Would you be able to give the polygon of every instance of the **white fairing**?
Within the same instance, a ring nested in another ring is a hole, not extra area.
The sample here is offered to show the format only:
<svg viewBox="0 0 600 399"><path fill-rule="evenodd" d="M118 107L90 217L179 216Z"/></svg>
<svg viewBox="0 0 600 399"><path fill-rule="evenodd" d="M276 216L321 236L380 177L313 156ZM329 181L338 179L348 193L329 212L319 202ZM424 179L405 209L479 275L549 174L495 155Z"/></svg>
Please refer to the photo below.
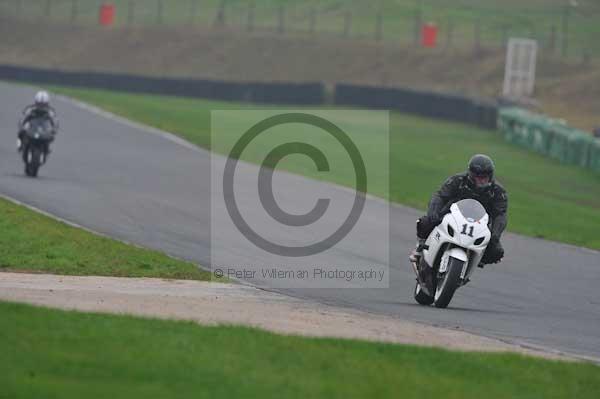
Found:
<svg viewBox="0 0 600 399"><path fill-rule="evenodd" d="M440 264L440 272L444 272L448 262L449 256L464 261L470 271L478 264L489 242L491 234L488 228L489 217L478 202L474 200L463 200L451 205L449 213L445 215L442 221L432 232L426 240L426 248L423 252L424 259L430 267L435 267L438 259ZM482 213L477 213L478 219L472 218L473 213L464 216L460 204L464 210L470 206ZM447 248L444 254L438 254L442 248ZM465 273L468 268L464 268L462 277L466 278ZM448 250L446 243L452 244Z"/></svg>

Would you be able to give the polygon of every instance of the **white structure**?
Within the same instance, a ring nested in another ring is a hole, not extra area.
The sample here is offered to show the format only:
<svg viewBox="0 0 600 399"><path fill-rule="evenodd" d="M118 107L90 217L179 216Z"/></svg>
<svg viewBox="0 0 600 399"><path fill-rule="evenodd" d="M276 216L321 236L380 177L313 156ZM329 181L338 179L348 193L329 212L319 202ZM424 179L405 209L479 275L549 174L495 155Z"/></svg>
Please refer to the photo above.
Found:
<svg viewBox="0 0 600 399"><path fill-rule="evenodd" d="M503 96L510 98L520 98L532 96L535 82L536 60L538 45L536 40L527 39L511 38L508 42L503 91Z"/></svg>

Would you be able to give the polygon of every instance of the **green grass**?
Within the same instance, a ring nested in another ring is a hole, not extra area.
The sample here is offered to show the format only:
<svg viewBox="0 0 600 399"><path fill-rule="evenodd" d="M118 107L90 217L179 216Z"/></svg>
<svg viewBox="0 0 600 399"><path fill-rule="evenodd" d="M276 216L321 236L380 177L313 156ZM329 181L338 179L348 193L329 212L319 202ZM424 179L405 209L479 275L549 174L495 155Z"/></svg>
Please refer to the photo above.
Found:
<svg viewBox="0 0 600 399"><path fill-rule="evenodd" d="M210 280L210 273L199 269L196 265L186 262L173 259L161 253L129 245L70 226L0 198L0 271L24 271L71 275L87 275L137 277L154 277L180 279Z"/></svg>
<svg viewBox="0 0 600 399"><path fill-rule="evenodd" d="M278 335L254 329L228 326L202 327L189 322L166 321L119 316L68 312L0 302L0 387L0 398L30 398L204 398L396 398L596 398L600 388L600 368L591 364L550 361L509 354L462 353L420 347L335 339L318 339Z"/></svg>
<svg viewBox="0 0 600 399"><path fill-rule="evenodd" d="M506 34L512 36L538 37L548 44L552 25L557 29L556 46L560 47L560 36L567 0L530 0L526 2L515 0L457 0L450 2L446 0L386 0L375 2L356 0L323 0L319 1L293 0L227 0L225 12L225 22L231 26L247 27L248 4L254 4L254 23L258 28L276 29L279 23L279 9L284 6L286 31L309 31L312 9L316 11L316 31L340 35L344 32L345 16L349 12L352 16L350 35L360 37L374 37L377 11L380 3L383 20L383 31L386 38L398 42L408 43L412 41L416 14L420 3L422 20L436 23L440 29L440 41L446 40L448 28L452 25L454 46L471 46L474 40L475 22L479 23L483 44L499 46ZM132 15L133 23L139 25L180 25L213 26L221 0L197 0L195 9L191 0L163 0L162 15L157 1L145 1L137 0ZM20 2L12 0L0 0L0 13L36 19L41 18L71 23L74 15L76 23L92 25L98 20L98 2L94 0L78 0L77 13L73 13L72 0L29 0ZM578 7L571 7L569 13L569 38L571 54L580 55L584 48L596 53L600 53L600 43L595 39L600 33L600 6L593 0L578 0ZM129 0L112 0L116 7L116 25L126 25L130 17Z"/></svg>
<svg viewBox="0 0 600 399"><path fill-rule="evenodd" d="M498 133L460 124L429 120L397 113L391 113L391 136L389 143L383 135L374 132L368 119L350 118L340 121L360 132L348 134L361 147L369 147L361 152L369 169L369 192L402 204L424 209L432 193L448 175L464 171L468 157L479 152L490 154L496 161L498 178L509 191L509 231L600 249L600 176L588 170L562 165L555 161L509 144ZM211 143L209 126L211 109L250 109L248 105L192 99L118 93L96 90L64 88L55 88L56 92L75 97L131 119L173 132L198 145L209 148ZM319 173L305 157L290 157L279 165L291 171L349 186L354 184L353 168L332 168L331 173ZM319 148L330 151L335 157L329 161L333 166L344 154L331 148L338 145L331 141L319 142ZM262 151L245 151L244 159L254 162L262 162ZM387 189L388 168L384 164L380 153L390 150L389 193ZM242 117L228 121L233 125L246 122ZM219 141L227 142L229 138L225 130Z"/></svg>

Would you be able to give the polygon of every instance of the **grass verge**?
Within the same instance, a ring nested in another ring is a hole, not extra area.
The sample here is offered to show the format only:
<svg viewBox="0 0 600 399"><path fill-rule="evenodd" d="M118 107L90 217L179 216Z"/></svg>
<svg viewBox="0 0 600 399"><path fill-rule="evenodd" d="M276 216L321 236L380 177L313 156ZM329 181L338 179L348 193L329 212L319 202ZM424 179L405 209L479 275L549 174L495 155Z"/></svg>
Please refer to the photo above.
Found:
<svg viewBox="0 0 600 399"><path fill-rule="evenodd" d="M407 398L439 397L454 398L595 398L600 388L600 368L592 364L551 361L517 355L452 352L438 349L350 340L308 338L278 335L250 328L226 326L204 327L191 323L53 310L26 305L0 302L0 354L1 397L20 398L60 397L65 398L163 398L167 397L222 398L287 398L291 397L330 398L398 397Z"/></svg>
<svg viewBox="0 0 600 399"><path fill-rule="evenodd" d="M369 150L363 150L362 155L368 167L377 166L380 161L382 151L390 151L389 192L387 188L387 166L385 173L369 177L369 191L373 194L414 207L424 209L432 193L448 175L463 171L470 155L481 152L491 155L496 161L498 178L509 191L509 229L517 233L600 249L600 175L576 167L562 165L555 161L504 142L503 138L494 132L460 124L425 119L392 112L390 122L391 131L389 140L382 135L373 134L368 120L352 121L347 123L360 123L359 134L348 133L355 142L367 142ZM139 95L103 91L55 87L55 92L77 98L133 120L173 132L200 146L210 148L210 109L229 110L253 108L248 105L161 96ZM333 168L330 174L319 173L304 157L288 157L278 166L294 172L350 186L354 184L353 170L349 167L342 170ZM244 159L257 163L263 162L259 152L246 151Z"/></svg>
<svg viewBox="0 0 600 399"><path fill-rule="evenodd" d="M145 249L130 245L108 238L96 235L87 231L70 226L16 204L0 198L0 271L16 271L43 272L55 274L136 277L150 277L180 279L211 280L210 273L199 269L196 265L171 258L159 252Z"/></svg>

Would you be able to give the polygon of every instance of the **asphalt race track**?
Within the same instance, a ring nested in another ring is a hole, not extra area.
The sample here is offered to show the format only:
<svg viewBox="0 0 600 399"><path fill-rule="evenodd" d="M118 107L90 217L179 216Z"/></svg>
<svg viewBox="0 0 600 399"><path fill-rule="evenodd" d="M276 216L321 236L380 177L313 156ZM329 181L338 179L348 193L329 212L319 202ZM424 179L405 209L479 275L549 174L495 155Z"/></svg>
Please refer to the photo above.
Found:
<svg viewBox="0 0 600 399"><path fill-rule="evenodd" d="M210 261L209 211L211 198L208 176L210 161L208 153L133 125L109 118L84 109L69 101L54 99L63 126L47 166L42 166L38 180L24 177L22 162L15 150L16 124L20 111L33 97L34 89L0 83L0 193L96 231L208 265ZM507 256L502 264L476 271L472 283L459 290L448 309L423 308L413 301L414 275L405 257L414 244L413 225L419 211L394 205L391 209L392 258L389 289L276 289L291 295L450 328L456 328L521 344L600 359L600 295L595 289L600 286L600 252L509 234L502 237ZM379 255L376 243L355 242L355 250L341 250L334 254L350 264L356 256L368 257L376 261ZM289 182L290 191L301 179L305 189L297 197L299 201L311 198L309 187L314 183L315 191L322 184L286 174L277 178L278 189ZM233 257L241 255L235 251L246 243L223 242L222 248L230 250ZM387 206L382 201L368 199L372 213ZM350 193L343 188L328 186L335 195L346 196ZM368 217L369 223L377 223L377 217Z"/></svg>

